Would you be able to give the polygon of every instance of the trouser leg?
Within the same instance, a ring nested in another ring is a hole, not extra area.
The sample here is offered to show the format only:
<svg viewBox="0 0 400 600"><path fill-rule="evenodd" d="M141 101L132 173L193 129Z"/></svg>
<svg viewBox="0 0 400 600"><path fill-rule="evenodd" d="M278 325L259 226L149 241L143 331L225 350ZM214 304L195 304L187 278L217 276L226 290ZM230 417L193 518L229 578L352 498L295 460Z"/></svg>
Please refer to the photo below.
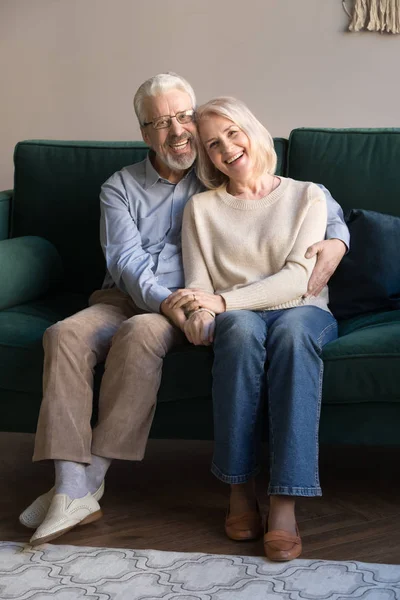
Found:
<svg viewBox="0 0 400 600"><path fill-rule="evenodd" d="M283 311L268 327L267 354L268 366L267 375L270 439L270 475L269 494L304 496L314 496L321 495L318 468L318 437L323 371L321 355L323 345L337 337L337 323L331 314L316 307L299 307Z"/></svg>
<svg viewBox="0 0 400 600"><path fill-rule="evenodd" d="M217 317L214 347L213 387L214 425L214 453L212 471L222 481L233 484L243 483L253 477L257 470L257 459L259 423L263 402L263 391L265 376L266 342L266 327L264 321L257 312L240 310L223 313Z"/></svg>
<svg viewBox="0 0 400 600"><path fill-rule="evenodd" d="M159 314L143 314L131 318L125 321L114 336L107 358L100 391L98 423L93 431L92 454L120 459L139 460L143 457L156 406L157 394L160 385L163 361L166 353L175 346L184 342L186 338L180 329L171 324L170 320Z"/></svg>
<svg viewBox="0 0 400 600"><path fill-rule="evenodd" d="M114 289L97 291L91 296L92 306L50 327L45 333L43 342L45 354L43 378L43 397L38 422L33 460L58 459L80 462L90 462L92 435L90 423L93 404L93 376L95 364L104 360L109 350L112 338L126 319L134 314L137 309L129 297L118 290Z"/></svg>

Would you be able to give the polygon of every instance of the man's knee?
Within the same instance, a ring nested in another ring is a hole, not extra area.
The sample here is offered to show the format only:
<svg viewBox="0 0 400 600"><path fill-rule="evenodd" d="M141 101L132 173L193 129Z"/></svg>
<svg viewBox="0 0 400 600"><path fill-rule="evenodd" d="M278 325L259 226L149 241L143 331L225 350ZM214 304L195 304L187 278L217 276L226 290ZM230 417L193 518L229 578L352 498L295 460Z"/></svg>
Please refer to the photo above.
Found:
<svg viewBox="0 0 400 600"><path fill-rule="evenodd" d="M79 329L67 320L63 321L60 321L49 327L45 332L43 338L43 342L45 349L49 348L53 348L61 343L69 345L72 343L77 343L79 339Z"/></svg>
<svg viewBox="0 0 400 600"><path fill-rule="evenodd" d="M112 336L116 328L108 326L104 324L93 323L90 319L82 319L80 314L78 320L73 316L62 321L57 322L45 331L43 339L43 345L46 353L56 351L57 347L63 349L69 353L84 356L93 351L97 355L99 360L103 360L110 344Z"/></svg>
<svg viewBox="0 0 400 600"><path fill-rule="evenodd" d="M155 313L153 314L144 314L134 316L124 322L114 336L112 346L121 345L127 345L136 349L162 351L169 345L170 341L176 334L176 329L166 318L161 315Z"/></svg>

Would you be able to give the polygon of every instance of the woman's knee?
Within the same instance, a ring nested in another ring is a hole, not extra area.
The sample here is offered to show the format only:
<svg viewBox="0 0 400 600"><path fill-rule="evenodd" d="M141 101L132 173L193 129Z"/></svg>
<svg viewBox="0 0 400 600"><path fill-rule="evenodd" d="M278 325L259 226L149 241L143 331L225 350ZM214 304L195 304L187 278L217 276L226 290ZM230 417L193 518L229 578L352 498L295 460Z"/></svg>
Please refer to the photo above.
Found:
<svg viewBox="0 0 400 600"><path fill-rule="evenodd" d="M270 343L278 341L289 347L311 345L319 348L321 345L321 335L326 328L331 326L335 327L336 322L330 313L314 307L302 307L297 309L287 310L279 317L270 329L269 333Z"/></svg>
<svg viewBox="0 0 400 600"><path fill-rule="evenodd" d="M255 312L244 310L239 311L228 311L217 316L216 321L215 343L224 339L232 340L237 344L247 344L253 340L264 341L264 332L265 328L262 320Z"/></svg>

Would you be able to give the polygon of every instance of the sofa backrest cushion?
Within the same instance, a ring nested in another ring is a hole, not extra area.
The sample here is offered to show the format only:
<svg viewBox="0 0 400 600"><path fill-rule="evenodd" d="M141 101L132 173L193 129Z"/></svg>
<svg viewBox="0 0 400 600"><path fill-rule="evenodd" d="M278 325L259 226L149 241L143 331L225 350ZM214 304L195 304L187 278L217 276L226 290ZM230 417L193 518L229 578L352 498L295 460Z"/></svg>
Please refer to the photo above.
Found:
<svg viewBox="0 0 400 600"><path fill-rule="evenodd" d="M8 238L9 236L10 207L11 203L12 195L12 190L6 190L0 192L0 241Z"/></svg>
<svg viewBox="0 0 400 600"><path fill-rule="evenodd" d="M311 181L324 184L343 208L345 212L353 208L360 208L400 216L400 178L399 174L400 156L400 129L323 129L301 128L292 131L289 139L288 160L286 174L290 177L304 181Z"/></svg>
<svg viewBox="0 0 400 600"><path fill-rule="evenodd" d="M142 160L146 155L146 146L141 142L111 143L43 141L32 140L17 144L14 155L15 169L13 210L12 211L12 237L28 235L42 236L55 245L63 261L65 280L71 291L90 292L101 285L104 274L104 261L99 241L99 222L100 214L99 195L100 187L110 175L124 166Z"/></svg>
<svg viewBox="0 0 400 600"><path fill-rule="evenodd" d="M125 166L144 159L148 149L143 142L80 142L32 140L18 143L14 152L15 173L11 233L12 237L31 235L44 237L55 245L62 259L67 287L72 291L90 293L101 286L105 273L105 264L99 241L99 221L100 215L99 194L101 185L115 172ZM279 138L275 142L278 159L278 174L282 174L286 167L287 140Z"/></svg>
<svg viewBox="0 0 400 600"><path fill-rule="evenodd" d="M349 212L346 219L350 231L351 241L350 251L345 255L329 283L330 308L337 319L345 319L369 312L395 310L400 309L400 262L398 254L398 249L400 237L400 218L368 210L356 209Z"/></svg>

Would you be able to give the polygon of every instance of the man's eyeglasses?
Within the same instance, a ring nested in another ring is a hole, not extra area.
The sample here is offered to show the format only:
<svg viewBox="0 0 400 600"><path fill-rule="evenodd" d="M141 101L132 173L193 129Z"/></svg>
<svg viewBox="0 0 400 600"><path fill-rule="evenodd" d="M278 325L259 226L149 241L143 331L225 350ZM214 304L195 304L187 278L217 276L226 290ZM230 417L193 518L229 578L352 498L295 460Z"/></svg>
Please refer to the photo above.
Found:
<svg viewBox="0 0 400 600"><path fill-rule="evenodd" d="M144 122L142 126L145 127L151 124L156 130L170 127L172 122L172 118L176 118L179 124L186 124L194 121L195 117L195 113L194 109L189 109L187 110L178 112L174 115L170 116L170 115L161 116L157 118L150 122Z"/></svg>

